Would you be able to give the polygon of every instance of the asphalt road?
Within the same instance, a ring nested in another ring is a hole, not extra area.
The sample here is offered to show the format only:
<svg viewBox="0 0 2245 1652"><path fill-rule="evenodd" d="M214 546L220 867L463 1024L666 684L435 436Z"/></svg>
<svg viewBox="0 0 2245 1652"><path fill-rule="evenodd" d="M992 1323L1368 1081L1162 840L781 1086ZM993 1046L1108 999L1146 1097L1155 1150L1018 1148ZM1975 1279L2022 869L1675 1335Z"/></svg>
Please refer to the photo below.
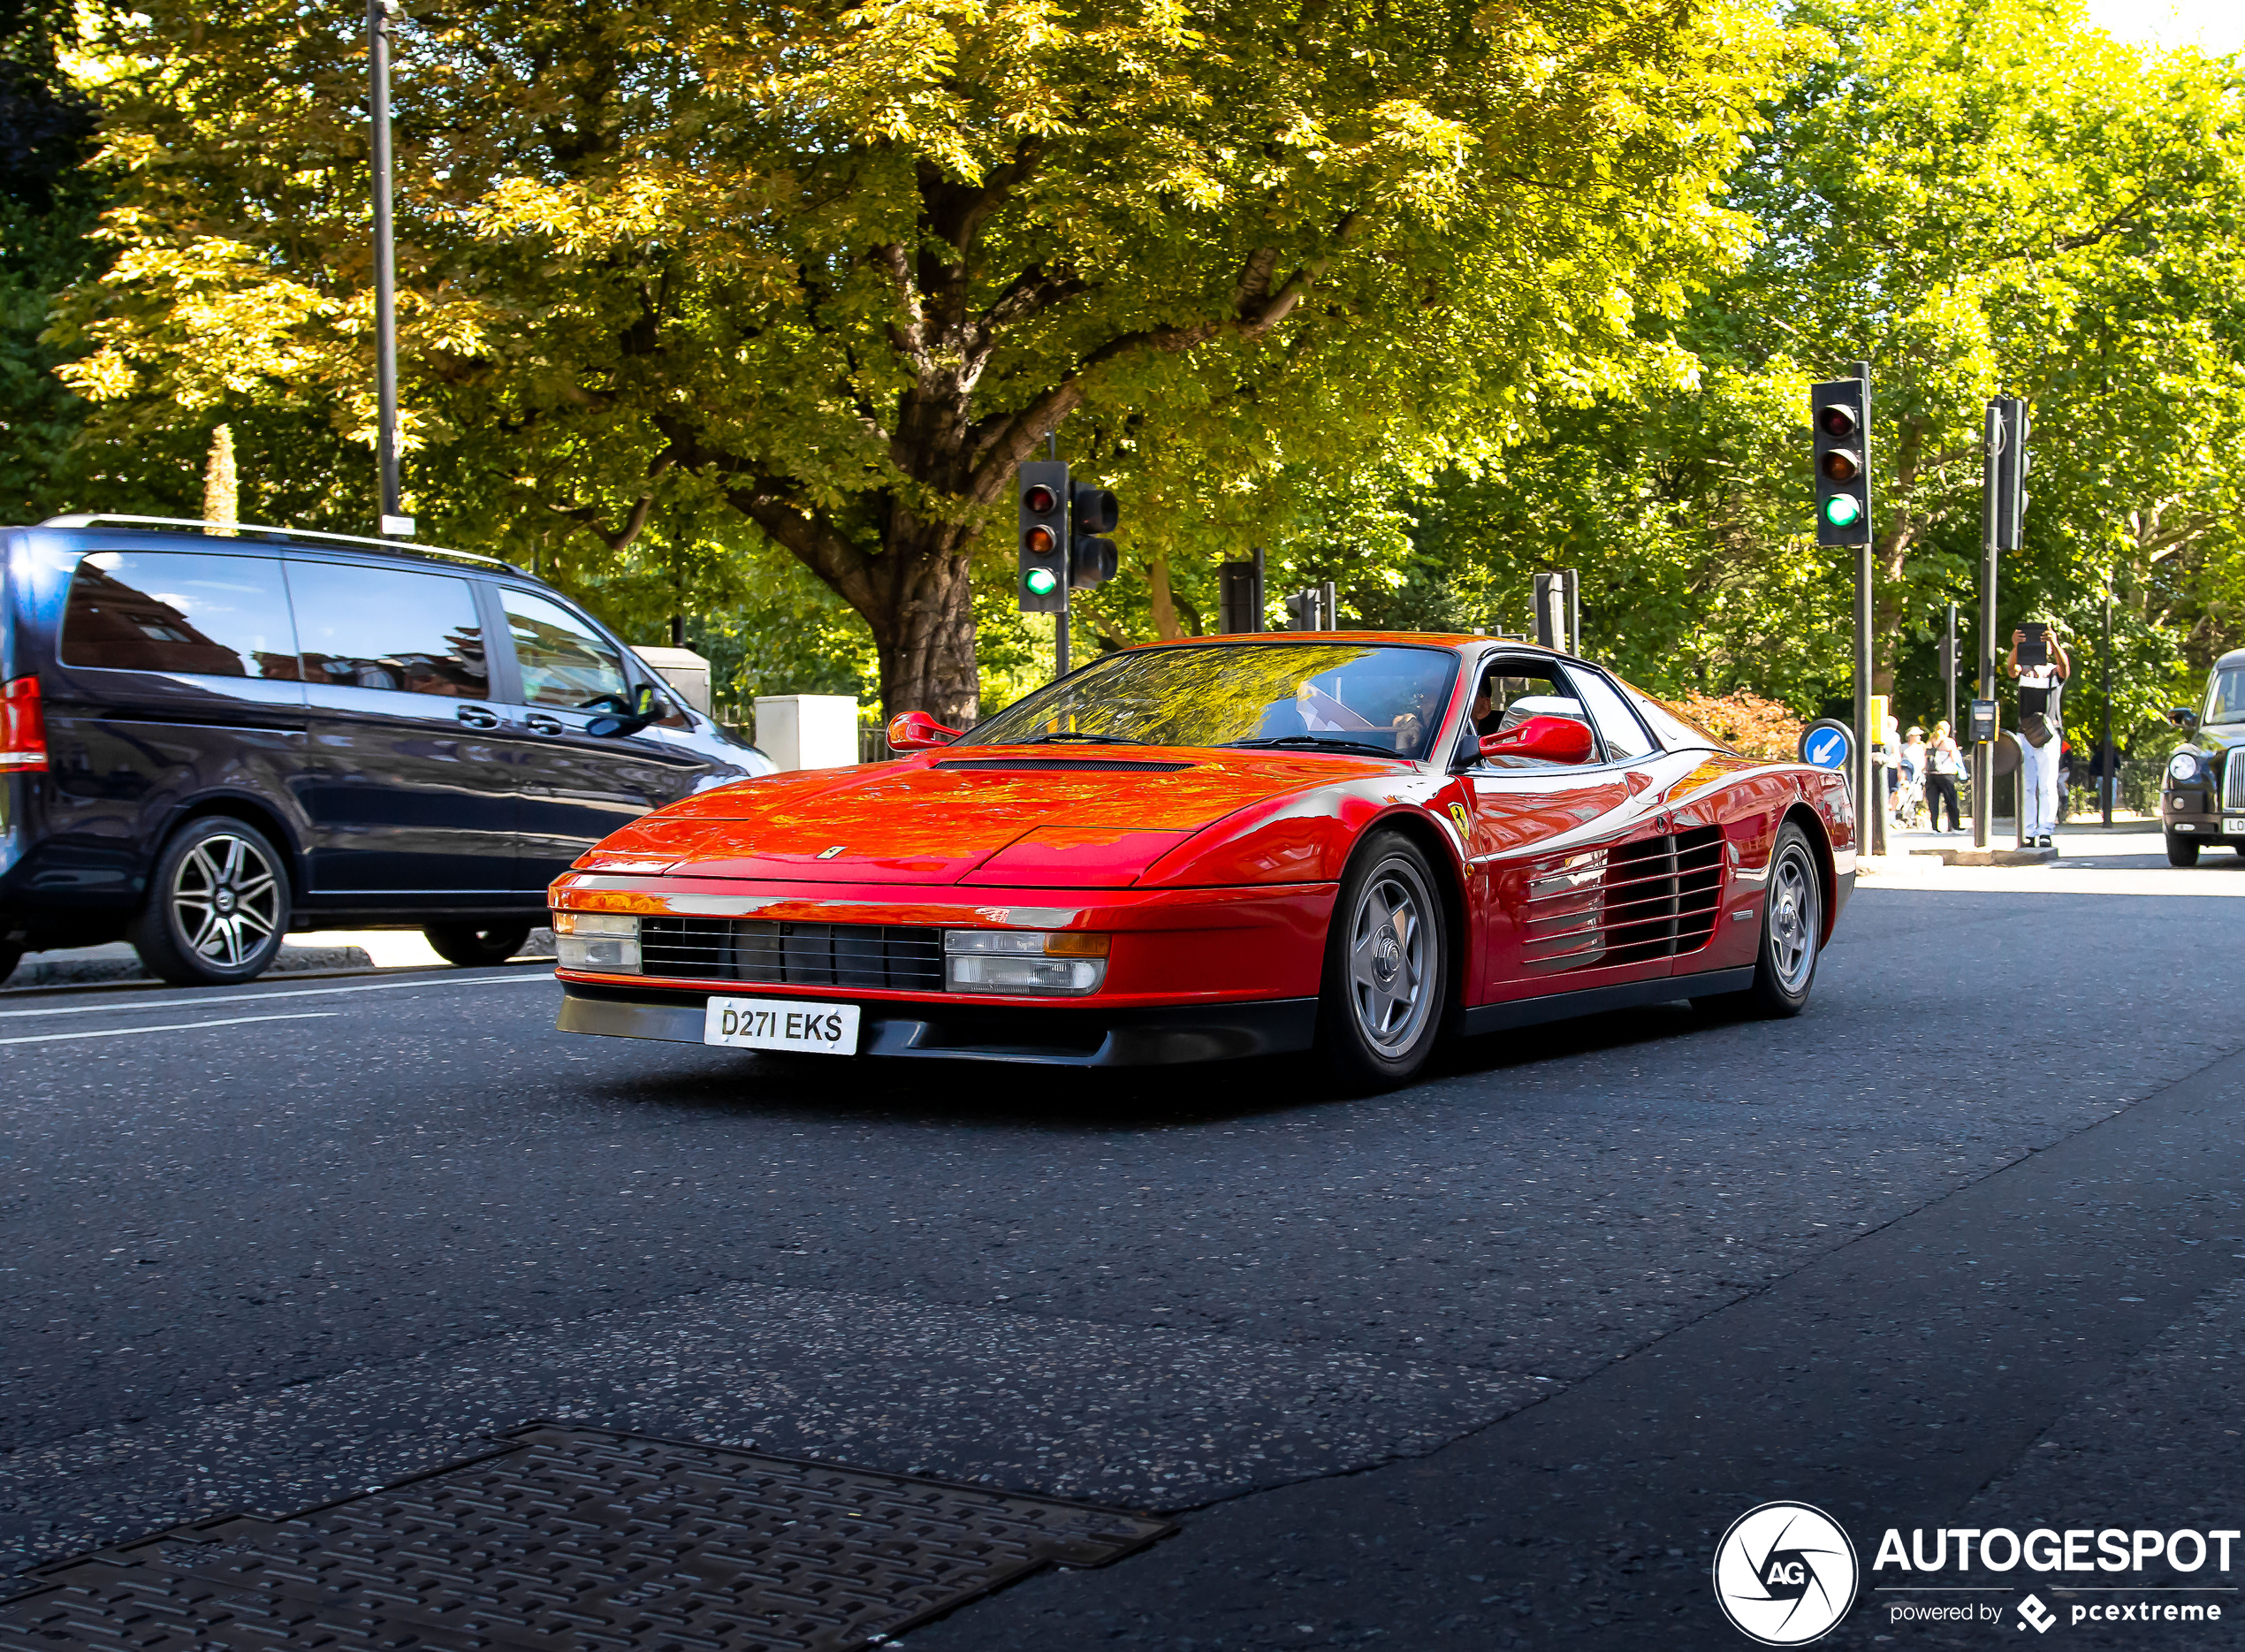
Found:
<svg viewBox="0 0 2245 1652"><path fill-rule="evenodd" d="M1837 1516L1868 1564L1885 1526L2245 1526L2245 1476L2229 1358L2245 1319L2245 971L2237 944L2245 869L2226 857L2090 894L2054 873L1861 892L1799 1020L1723 1025L1669 1008L1474 1041L1412 1090L1373 1100L1333 1099L1300 1062L1112 1078L945 1064L847 1066L554 1034L552 982L525 969L266 984L232 992L113 991L0 997L0 1140L8 1159L0 1290L4 1344L0 1573L224 1509L281 1512L469 1454L489 1430L557 1418L1183 1513L1177 1536L1106 1569L1039 1576L909 1636L913 1649L1740 1645L1712 1603L1708 1561L1723 1527L1758 1502L1804 1498ZM1866 1573L1862 1603L1827 1645L1985 1642L1891 1618L1898 1576ZM2229 1625L2189 1635L2067 1626L2068 1645L2230 1644ZM1963 1577L2005 1610L2041 1577ZM2229 1587L2213 1572L2119 1581ZM2100 891L2143 863L2106 856Z"/></svg>

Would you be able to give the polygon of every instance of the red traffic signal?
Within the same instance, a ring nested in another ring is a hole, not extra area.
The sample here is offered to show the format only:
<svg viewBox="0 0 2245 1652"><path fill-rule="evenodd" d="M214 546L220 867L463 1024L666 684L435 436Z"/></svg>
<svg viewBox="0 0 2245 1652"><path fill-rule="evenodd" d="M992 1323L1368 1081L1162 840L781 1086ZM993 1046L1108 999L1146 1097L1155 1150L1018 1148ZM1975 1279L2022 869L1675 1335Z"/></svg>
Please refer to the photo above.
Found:
<svg viewBox="0 0 2245 1652"><path fill-rule="evenodd" d="M1031 485L1024 490L1021 501L1024 508L1031 514L1041 514L1051 513L1057 504L1056 495L1050 487L1039 483Z"/></svg>
<svg viewBox="0 0 2245 1652"><path fill-rule="evenodd" d="M1843 403L1832 402L1823 406L1818 414L1818 428L1827 439L1838 440L1852 437L1861 427L1855 409Z"/></svg>

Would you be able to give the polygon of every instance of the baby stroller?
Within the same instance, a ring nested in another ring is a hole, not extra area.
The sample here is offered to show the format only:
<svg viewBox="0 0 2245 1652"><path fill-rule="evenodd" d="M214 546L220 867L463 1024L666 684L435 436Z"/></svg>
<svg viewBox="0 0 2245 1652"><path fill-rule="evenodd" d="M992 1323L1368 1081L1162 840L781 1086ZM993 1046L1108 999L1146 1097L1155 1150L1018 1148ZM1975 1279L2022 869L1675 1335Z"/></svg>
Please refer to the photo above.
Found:
<svg viewBox="0 0 2245 1652"><path fill-rule="evenodd" d="M1893 821L1899 830L1922 830L1927 822L1926 795L1923 773L1918 766L1901 765L1899 768L1899 781L1894 796Z"/></svg>

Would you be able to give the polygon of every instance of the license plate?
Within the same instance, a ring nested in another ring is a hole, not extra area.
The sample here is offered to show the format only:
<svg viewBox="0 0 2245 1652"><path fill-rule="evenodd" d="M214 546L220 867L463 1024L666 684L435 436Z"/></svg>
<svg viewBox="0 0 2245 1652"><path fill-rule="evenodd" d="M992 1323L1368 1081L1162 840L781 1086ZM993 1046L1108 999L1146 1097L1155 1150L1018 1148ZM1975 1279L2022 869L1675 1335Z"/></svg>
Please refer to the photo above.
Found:
<svg viewBox="0 0 2245 1652"><path fill-rule="evenodd" d="M860 1015L859 1006L712 996L707 1004L703 1040L706 1045L849 1055L856 1052Z"/></svg>
<svg viewBox="0 0 2245 1652"><path fill-rule="evenodd" d="M2226 834L2245 834L2245 814L2225 814L2222 818L2222 831Z"/></svg>

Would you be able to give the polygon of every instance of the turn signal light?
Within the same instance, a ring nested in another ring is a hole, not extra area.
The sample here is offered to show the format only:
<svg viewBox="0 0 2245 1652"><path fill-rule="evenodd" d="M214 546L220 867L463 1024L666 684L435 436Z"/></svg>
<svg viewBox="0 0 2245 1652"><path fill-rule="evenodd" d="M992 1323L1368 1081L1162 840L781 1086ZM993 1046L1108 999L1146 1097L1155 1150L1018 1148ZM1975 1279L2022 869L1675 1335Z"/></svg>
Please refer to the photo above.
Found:
<svg viewBox="0 0 2245 1652"><path fill-rule="evenodd" d="M552 915L558 967L607 973L642 974L638 918L635 915L556 910Z"/></svg>
<svg viewBox="0 0 2245 1652"><path fill-rule="evenodd" d="M1020 931L946 931L946 984L952 990L1000 993L1044 993L1079 995L1095 992L1103 982L1111 937L1099 933Z"/></svg>
<svg viewBox="0 0 2245 1652"><path fill-rule="evenodd" d="M0 771L46 771L49 764L38 678L27 675L7 682L0 691Z"/></svg>

